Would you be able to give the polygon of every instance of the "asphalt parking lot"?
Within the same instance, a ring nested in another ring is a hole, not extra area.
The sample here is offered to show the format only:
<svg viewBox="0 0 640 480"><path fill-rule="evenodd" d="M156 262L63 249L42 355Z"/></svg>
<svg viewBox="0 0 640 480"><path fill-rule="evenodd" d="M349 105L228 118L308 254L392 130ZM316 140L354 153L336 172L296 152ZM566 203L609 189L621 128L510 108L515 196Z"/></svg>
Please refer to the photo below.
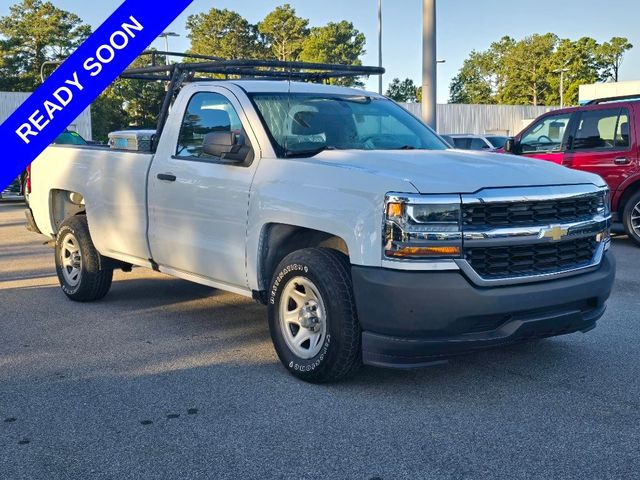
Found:
<svg viewBox="0 0 640 480"><path fill-rule="evenodd" d="M21 204L0 204L0 479L127 479L131 478L308 479L616 478L638 478L640 451L640 252L625 236L614 239L613 251L618 261L617 283L607 313L594 331L461 357L444 366L408 371L365 368L356 378L338 384L321 386L305 384L286 374L271 347L264 308L242 297L195 285L142 269L116 274L113 288L105 300L94 304L73 304L60 292L54 271L52 250L43 245L45 238L24 230Z"/></svg>

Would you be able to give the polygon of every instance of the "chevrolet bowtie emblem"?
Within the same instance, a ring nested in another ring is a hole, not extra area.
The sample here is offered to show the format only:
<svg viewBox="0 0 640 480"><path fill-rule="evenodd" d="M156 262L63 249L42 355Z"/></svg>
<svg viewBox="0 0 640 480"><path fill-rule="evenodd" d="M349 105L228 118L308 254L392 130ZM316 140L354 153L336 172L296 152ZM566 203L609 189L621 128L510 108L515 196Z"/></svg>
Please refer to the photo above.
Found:
<svg viewBox="0 0 640 480"><path fill-rule="evenodd" d="M558 241L565 237L568 233L568 229L560 226L554 226L546 229L542 230L540 234L540 238L549 238L554 241Z"/></svg>

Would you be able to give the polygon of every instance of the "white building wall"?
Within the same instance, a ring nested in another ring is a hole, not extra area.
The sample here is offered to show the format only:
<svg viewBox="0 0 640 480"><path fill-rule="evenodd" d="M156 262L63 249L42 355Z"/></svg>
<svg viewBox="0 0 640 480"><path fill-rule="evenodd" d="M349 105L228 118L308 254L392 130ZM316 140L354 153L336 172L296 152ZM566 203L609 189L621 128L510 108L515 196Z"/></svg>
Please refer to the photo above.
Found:
<svg viewBox="0 0 640 480"><path fill-rule="evenodd" d="M479 134L492 133L508 135L514 135L518 133L540 115L559 107L537 106L490 105L446 104L438 104L437 109L437 129L440 134L455 134L460 133ZM421 105L417 103L402 103L401 105L415 115L421 117Z"/></svg>
<svg viewBox="0 0 640 480"><path fill-rule="evenodd" d="M30 95L30 93L20 92L0 92L0 123L5 121ZM92 140L92 130L90 108L89 106L83 113L68 126L69 130L74 130L87 140Z"/></svg>
<svg viewBox="0 0 640 480"><path fill-rule="evenodd" d="M579 86L579 102L582 104L594 99L615 97L635 95L640 97L640 81L626 81L624 82L616 82L589 84Z"/></svg>

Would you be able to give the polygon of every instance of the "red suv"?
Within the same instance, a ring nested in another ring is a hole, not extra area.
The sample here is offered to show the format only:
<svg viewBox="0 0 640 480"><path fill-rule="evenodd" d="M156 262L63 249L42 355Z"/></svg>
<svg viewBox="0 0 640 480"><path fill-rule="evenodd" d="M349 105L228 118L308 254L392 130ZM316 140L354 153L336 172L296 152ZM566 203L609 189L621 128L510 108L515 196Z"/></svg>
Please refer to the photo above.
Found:
<svg viewBox="0 0 640 480"><path fill-rule="evenodd" d="M630 237L640 246L640 164L639 159L640 137L640 99L636 96L633 100L626 98L618 98L595 100L584 106L552 111L541 116L513 139L508 139L504 148L505 152L546 160L572 168L596 173L606 180L611 190L613 221L621 221Z"/></svg>

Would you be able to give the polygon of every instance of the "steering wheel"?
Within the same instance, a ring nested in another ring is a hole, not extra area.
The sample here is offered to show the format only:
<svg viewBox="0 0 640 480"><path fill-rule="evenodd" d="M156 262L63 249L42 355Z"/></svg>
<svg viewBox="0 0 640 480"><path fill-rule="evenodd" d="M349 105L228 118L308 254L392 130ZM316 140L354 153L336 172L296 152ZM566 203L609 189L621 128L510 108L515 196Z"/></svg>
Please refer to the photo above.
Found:
<svg viewBox="0 0 640 480"><path fill-rule="evenodd" d="M548 140L544 143L554 143L552 139L549 136L545 135L541 135L543 136L538 137L538 142L542 142L543 138L544 139Z"/></svg>

